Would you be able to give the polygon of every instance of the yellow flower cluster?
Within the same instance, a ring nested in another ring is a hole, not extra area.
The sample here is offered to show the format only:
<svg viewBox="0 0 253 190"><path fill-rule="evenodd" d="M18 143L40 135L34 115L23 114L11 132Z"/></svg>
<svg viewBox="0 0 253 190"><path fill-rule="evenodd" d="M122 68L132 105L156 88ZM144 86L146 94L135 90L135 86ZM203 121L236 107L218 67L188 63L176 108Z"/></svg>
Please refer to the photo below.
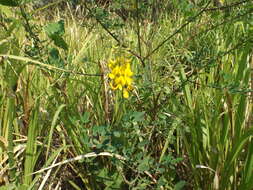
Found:
<svg viewBox="0 0 253 190"><path fill-rule="evenodd" d="M133 77L133 73L131 70L130 64L131 60L124 57L118 57L115 59L110 59L108 63L108 66L110 70L109 77L111 79L110 86L113 90L118 90L116 89L123 90L123 96L124 98L128 98L129 96L129 91L133 89L132 82L133 82L132 75Z"/></svg>

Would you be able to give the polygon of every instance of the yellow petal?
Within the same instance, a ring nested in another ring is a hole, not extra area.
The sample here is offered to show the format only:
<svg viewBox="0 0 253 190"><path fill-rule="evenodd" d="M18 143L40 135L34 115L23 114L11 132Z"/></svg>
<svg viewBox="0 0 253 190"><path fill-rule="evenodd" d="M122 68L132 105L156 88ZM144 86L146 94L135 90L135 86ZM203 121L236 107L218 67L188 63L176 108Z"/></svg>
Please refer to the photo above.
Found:
<svg viewBox="0 0 253 190"><path fill-rule="evenodd" d="M130 91L134 89L135 88L131 85L128 85L127 88L128 91Z"/></svg>
<svg viewBox="0 0 253 190"><path fill-rule="evenodd" d="M126 83L126 79L125 81L124 77L120 76L121 77L117 77L115 80L115 83L118 84L122 85L123 87Z"/></svg>
<svg viewBox="0 0 253 190"><path fill-rule="evenodd" d="M129 94L127 90L125 89L123 89L123 97L125 98L129 98Z"/></svg>
<svg viewBox="0 0 253 190"><path fill-rule="evenodd" d="M110 82L110 86L112 90L117 90L115 89L119 88L117 84L116 86L113 82Z"/></svg>
<svg viewBox="0 0 253 190"><path fill-rule="evenodd" d="M122 85L120 84L116 85L118 86L119 90L122 90Z"/></svg>
<svg viewBox="0 0 253 190"><path fill-rule="evenodd" d="M125 84L129 86L130 85L132 84L132 79L129 77L125 77Z"/></svg>
<svg viewBox="0 0 253 190"><path fill-rule="evenodd" d="M130 69L126 69L124 73L125 76L127 76L131 77L133 74L133 73Z"/></svg>
<svg viewBox="0 0 253 190"><path fill-rule="evenodd" d="M120 73L120 68L121 67L117 66L112 70L112 73L116 74L115 75Z"/></svg>
<svg viewBox="0 0 253 190"><path fill-rule="evenodd" d="M132 68L130 66L130 61L126 63L126 68L128 69Z"/></svg>
<svg viewBox="0 0 253 190"><path fill-rule="evenodd" d="M112 73L109 73L108 75L110 79L114 79L115 77L116 76Z"/></svg>
<svg viewBox="0 0 253 190"><path fill-rule="evenodd" d="M116 61L112 59L110 59L108 63L109 68L112 69L115 67L116 63Z"/></svg>

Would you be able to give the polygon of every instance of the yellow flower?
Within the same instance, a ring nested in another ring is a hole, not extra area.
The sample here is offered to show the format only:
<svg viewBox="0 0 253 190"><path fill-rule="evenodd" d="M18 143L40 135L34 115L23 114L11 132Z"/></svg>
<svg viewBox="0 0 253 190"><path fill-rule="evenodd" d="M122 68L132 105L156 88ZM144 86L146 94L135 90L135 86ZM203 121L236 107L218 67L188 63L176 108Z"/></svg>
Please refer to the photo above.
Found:
<svg viewBox="0 0 253 190"><path fill-rule="evenodd" d="M124 98L128 98L129 96L129 91L133 89L132 82L133 82L132 75L133 77L133 73L131 70L131 64L130 66L131 60L121 56L122 57L118 57L115 59L110 59L108 62L108 66L111 71L108 75L109 78L111 79L110 86L112 90L115 90L120 89L118 90L123 90L123 96Z"/></svg>

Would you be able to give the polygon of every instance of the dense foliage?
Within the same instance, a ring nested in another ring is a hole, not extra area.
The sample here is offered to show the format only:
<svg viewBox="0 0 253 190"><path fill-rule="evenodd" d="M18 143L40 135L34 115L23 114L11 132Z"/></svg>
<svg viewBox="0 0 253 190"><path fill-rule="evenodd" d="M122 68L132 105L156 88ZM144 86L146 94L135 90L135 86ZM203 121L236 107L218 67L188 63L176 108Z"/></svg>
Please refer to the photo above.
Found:
<svg viewBox="0 0 253 190"><path fill-rule="evenodd" d="M182 189L225 190L251 190L253 186L253 119L252 115L253 89L253 2L249 0L170 0L89 0L85 1L79 0L38 1L34 0L0 0L0 168L0 190L9 189L77 189L98 190L125 189L138 190L145 189L178 190Z"/></svg>

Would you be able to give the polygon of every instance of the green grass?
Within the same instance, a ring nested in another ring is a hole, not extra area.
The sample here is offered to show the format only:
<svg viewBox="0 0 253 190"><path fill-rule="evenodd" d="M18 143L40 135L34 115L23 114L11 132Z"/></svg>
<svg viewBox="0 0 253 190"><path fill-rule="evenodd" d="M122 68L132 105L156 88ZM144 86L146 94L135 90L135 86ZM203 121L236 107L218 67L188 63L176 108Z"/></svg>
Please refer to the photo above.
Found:
<svg viewBox="0 0 253 190"><path fill-rule="evenodd" d="M148 189L188 189L251 190L253 185L252 118L252 37L253 27L251 22L253 5L251 1L240 2L229 0L225 1L221 10L208 1L184 2L174 1L170 4L153 1L146 4L139 2L132 7L117 0L108 7L92 3L83 3L79 13L71 9L68 3L50 5L35 11L29 3L12 7L0 5L0 53L0 168L0 189L81 189L93 190L102 189L131 189L135 190ZM109 85L107 61L111 58L127 54L132 59L131 66L134 73L134 87L128 99L123 99L121 91L113 91ZM129 11L127 20L121 19L120 6Z"/></svg>

